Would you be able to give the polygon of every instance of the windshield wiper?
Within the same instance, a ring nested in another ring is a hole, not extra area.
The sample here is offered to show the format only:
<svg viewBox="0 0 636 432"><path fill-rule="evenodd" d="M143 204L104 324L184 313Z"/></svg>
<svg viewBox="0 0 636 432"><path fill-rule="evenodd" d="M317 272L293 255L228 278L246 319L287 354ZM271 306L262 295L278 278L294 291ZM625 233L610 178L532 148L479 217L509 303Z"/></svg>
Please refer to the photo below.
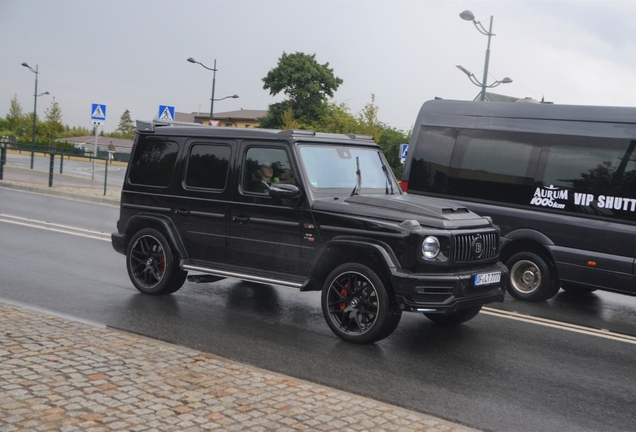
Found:
<svg viewBox="0 0 636 432"><path fill-rule="evenodd" d="M357 182L351 194L351 196L355 195L359 195L361 190L361 174L359 161L359 157L357 155L356 158L356 164L357 168L356 173L356 178Z"/></svg>
<svg viewBox="0 0 636 432"><path fill-rule="evenodd" d="M378 151L377 153L380 159L381 166L386 178L385 190L385 194L389 195L389 184L390 186L391 190L390 194L394 194L393 182L392 182L387 168L383 162L382 160L381 153Z"/></svg>

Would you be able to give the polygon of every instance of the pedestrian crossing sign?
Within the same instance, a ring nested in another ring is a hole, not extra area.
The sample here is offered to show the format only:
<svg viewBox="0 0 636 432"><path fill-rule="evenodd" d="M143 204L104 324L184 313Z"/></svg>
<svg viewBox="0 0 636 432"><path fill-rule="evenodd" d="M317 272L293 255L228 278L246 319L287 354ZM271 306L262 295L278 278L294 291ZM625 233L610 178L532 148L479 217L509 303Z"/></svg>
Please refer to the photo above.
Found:
<svg viewBox="0 0 636 432"><path fill-rule="evenodd" d="M400 147L400 155L401 163L403 163L404 165L407 156L408 146L408 144L401 144Z"/></svg>
<svg viewBox="0 0 636 432"><path fill-rule="evenodd" d="M93 103L91 110L91 119L93 125L103 125L106 120L106 104L101 104Z"/></svg>
<svg viewBox="0 0 636 432"><path fill-rule="evenodd" d="M158 120L165 121L174 121L175 113L175 108L174 106L170 106L160 105L159 107L158 116Z"/></svg>

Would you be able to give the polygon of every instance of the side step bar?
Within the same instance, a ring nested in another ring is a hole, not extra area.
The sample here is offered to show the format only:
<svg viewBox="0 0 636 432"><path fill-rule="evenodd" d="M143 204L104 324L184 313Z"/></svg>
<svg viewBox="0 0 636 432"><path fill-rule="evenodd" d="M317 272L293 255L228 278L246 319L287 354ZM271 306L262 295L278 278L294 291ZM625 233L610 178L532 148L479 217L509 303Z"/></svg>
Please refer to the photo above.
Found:
<svg viewBox="0 0 636 432"><path fill-rule="evenodd" d="M287 280L283 280L252 275L229 271L208 268L185 264L182 266L183 270L199 272L218 277L216 280L220 280L224 278L234 278L249 282L280 285L283 286L295 288L301 288L304 284L301 282L295 282ZM199 277L206 277L202 275L193 275L194 278ZM215 280L206 281L201 282L210 282Z"/></svg>

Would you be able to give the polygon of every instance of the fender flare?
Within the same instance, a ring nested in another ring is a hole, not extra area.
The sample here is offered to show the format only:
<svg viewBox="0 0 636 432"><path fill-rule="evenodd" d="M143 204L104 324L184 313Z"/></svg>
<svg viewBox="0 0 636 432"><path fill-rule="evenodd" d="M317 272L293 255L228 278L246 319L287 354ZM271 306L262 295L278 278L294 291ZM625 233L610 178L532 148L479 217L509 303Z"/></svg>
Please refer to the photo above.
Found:
<svg viewBox="0 0 636 432"><path fill-rule="evenodd" d="M322 290L321 283L318 283L322 278L327 276L332 269L324 266L330 261L329 255L334 248L345 246L361 250L369 250L379 256L390 273L401 267L398 260L390 246L383 242L352 236L341 236L333 239L327 242L321 254L317 259L310 271L308 276L300 290L303 291Z"/></svg>
<svg viewBox="0 0 636 432"><path fill-rule="evenodd" d="M130 218L126 231L127 233L131 226L144 226L148 224L144 223L138 223L142 221L151 221L160 224L163 229L163 231L169 241L178 253L179 257L183 259L188 258L188 255L184 244L171 218L167 216L141 213L136 215L135 215Z"/></svg>

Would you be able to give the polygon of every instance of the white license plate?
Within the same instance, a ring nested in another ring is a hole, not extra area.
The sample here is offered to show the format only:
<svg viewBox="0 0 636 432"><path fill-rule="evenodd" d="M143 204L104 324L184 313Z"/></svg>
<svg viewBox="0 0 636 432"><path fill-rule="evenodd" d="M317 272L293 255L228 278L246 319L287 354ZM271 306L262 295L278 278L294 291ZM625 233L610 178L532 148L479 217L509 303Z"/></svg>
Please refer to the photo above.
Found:
<svg viewBox="0 0 636 432"><path fill-rule="evenodd" d="M478 286L496 283L500 282L501 278L501 272L491 272L493 273L476 274L474 278L474 286Z"/></svg>

